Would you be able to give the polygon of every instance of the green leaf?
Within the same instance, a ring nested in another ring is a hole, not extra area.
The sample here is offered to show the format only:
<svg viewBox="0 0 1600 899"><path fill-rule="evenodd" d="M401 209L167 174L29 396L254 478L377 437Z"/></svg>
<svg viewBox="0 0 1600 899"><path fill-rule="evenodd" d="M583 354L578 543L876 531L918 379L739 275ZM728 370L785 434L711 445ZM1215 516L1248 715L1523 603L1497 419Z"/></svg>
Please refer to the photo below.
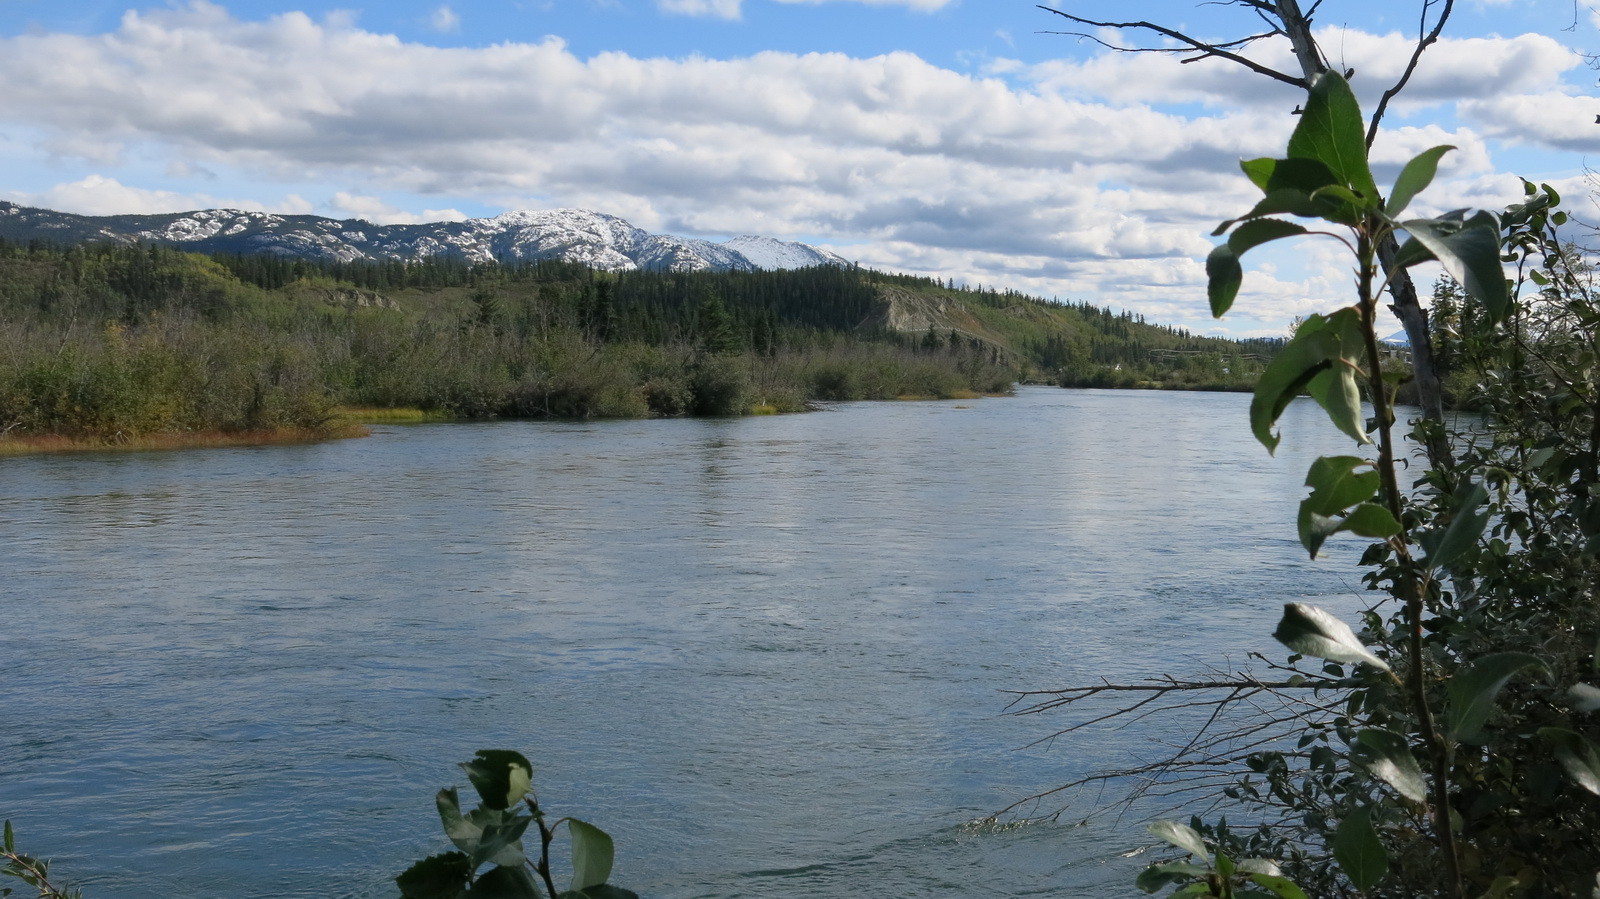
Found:
<svg viewBox="0 0 1600 899"><path fill-rule="evenodd" d="M509 750L478 750L473 761L460 764L481 797L484 806L489 809L504 810L517 803L526 795L531 784L532 765L522 754Z"/></svg>
<svg viewBox="0 0 1600 899"><path fill-rule="evenodd" d="M1359 891L1368 891L1382 879L1388 870L1387 853L1372 824L1369 809L1362 808L1348 815L1337 827L1334 838L1333 853L1344 873Z"/></svg>
<svg viewBox="0 0 1600 899"><path fill-rule="evenodd" d="M1451 741L1481 743L1480 730L1493 710L1498 695L1514 674L1529 667L1545 668L1544 663L1535 656L1520 652L1504 652L1485 656L1477 660L1471 668L1452 677L1447 686L1448 705L1446 735Z"/></svg>
<svg viewBox="0 0 1600 899"><path fill-rule="evenodd" d="M1383 539L1401 532L1401 525L1387 508L1373 503L1363 503L1351 511L1344 521L1343 529L1364 537Z"/></svg>
<svg viewBox="0 0 1600 899"><path fill-rule="evenodd" d="M1310 194L1322 188L1340 183L1338 177L1320 160L1305 158L1282 159L1262 158L1240 162L1241 169L1266 195L1279 190L1292 190Z"/></svg>
<svg viewBox="0 0 1600 899"><path fill-rule="evenodd" d="M1249 250L1266 243L1287 237L1302 235L1308 233L1306 228L1297 224L1275 219L1264 218L1248 221L1242 224L1229 236L1228 244L1237 255L1241 256Z"/></svg>
<svg viewBox="0 0 1600 899"><path fill-rule="evenodd" d="M1372 442L1365 430L1365 417L1362 409L1358 378L1362 373L1360 361L1365 351L1364 328L1359 311L1354 307L1346 307L1331 314L1324 320L1323 329L1337 339L1337 349L1328 369L1313 376L1306 384L1307 391L1327 413L1332 423L1358 443L1365 444Z"/></svg>
<svg viewBox="0 0 1600 899"><path fill-rule="evenodd" d="M1381 484L1381 477L1369 460L1354 456L1325 456L1313 461L1304 484L1314 489L1305 502L1312 511L1327 515L1340 513L1351 506L1366 501L1375 495Z"/></svg>
<svg viewBox="0 0 1600 899"><path fill-rule="evenodd" d="M1240 168L1255 185L1265 193L1270 192L1269 183L1276 168L1282 160L1266 157L1240 161Z"/></svg>
<svg viewBox="0 0 1600 899"><path fill-rule="evenodd" d="M1579 786L1593 794L1600 795L1600 748L1583 736L1573 731L1561 728L1548 727L1538 730L1539 735L1552 743L1557 758L1568 773Z"/></svg>
<svg viewBox="0 0 1600 899"><path fill-rule="evenodd" d="M1344 78L1336 72L1327 72L1316 79L1310 90L1301 116L1288 145L1289 158L1312 159L1322 162L1342 183L1360 194L1369 202L1375 204L1378 194L1367 159L1364 121L1357 100Z"/></svg>
<svg viewBox="0 0 1600 899"><path fill-rule="evenodd" d="M1172 845L1183 850L1204 862L1210 858L1203 840L1195 830L1188 826L1178 822L1162 820L1154 822L1148 826L1148 831L1153 835Z"/></svg>
<svg viewBox="0 0 1600 899"><path fill-rule="evenodd" d="M1324 322L1321 316L1313 315L1304 322L1295 336L1269 364L1258 380L1253 396L1250 411L1252 430L1256 437L1270 452L1274 452L1281 439L1272 430L1284 410L1305 388L1311 379L1332 364L1330 360L1338 357L1339 345L1337 338L1323 329Z"/></svg>
<svg viewBox="0 0 1600 899"><path fill-rule="evenodd" d="M1290 649L1301 654L1336 662L1351 663L1362 662L1386 671L1391 670L1386 663L1366 649L1355 636L1349 626L1320 607L1301 603L1290 603L1285 605L1283 616L1273 636Z"/></svg>
<svg viewBox="0 0 1600 899"><path fill-rule="evenodd" d="M1327 220L1350 226L1356 226L1361 222L1369 205L1365 199L1342 185L1329 185L1318 189L1311 194L1311 199L1319 205L1321 217Z"/></svg>
<svg viewBox="0 0 1600 899"><path fill-rule="evenodd" d="M1410 749L1405 737L1392 731L1378 728L1368 728L1357 733L1357 762L1391 786L1404 797L1414 802L1426 802L1427 786L1421 769Z"/></svg>
<svg viewBox="0 0 1600 899"><path fill-rule="evenodd" d="M520 840L533 818L508 816L499 821L488 823L483 827L481 841L477 849L470 854L474 867L487 861L491 861L500 866L518 866L526 861Z"/></svg>
<svg viewBox="0 0 1600 899"><path fill-rule="evenodd" d="M516 865L525 861L520 837L532 819L528 817L519 817L509 811L479 808L464 817L461 813L457 794L454 788L440 791L436 797L436 803L445 832L455 846L470 857L474 868L488 860L500 865Z"/></svg>
<svg viewBox="0 0 1600 899"><path fill-rule="evenodd" d="M568 825L572 840L571 858L573 869L572 889L580 891L606 882L612 870L614 858L614 844L612 838L600 829L580 820L568 818Z"/></svg>
<svg viewBox="0 0 1600 899"><path fill-rule="evenodd" d="M461 813L457 791L453 788L441 789L436 796L436 805L444 831L453 844L463 852L471 854L476 852L482 832L482 827L467 820Z"/></svg>
<svg viewBox="0 0 1600 899"><path fill-rule="evenodd" d="M1436 258L1449 275L1462 285L1468 295L1482 303L1494 321L1503 320L1510 309L1511 298L1500 260L1499 222L1492 214L1480 211L1468 218L1462 211L1432 219L1402 221L1401 226ZM1401 256L1409 258L1406 248L1402 247Z"/></svg>
<svg viewBox="0 0 1600 899"><path fill-rule="evenodd" d="M467 895L471 899L542 899L540 886L526 867L518 866L497 866L479 877Z"/></svg>
<svg viewBox="0 0 1600 899"><path fill-rule="evenodd" d="M1254 873L1282 877L1281 867L1274 860L1263 858L1247 858L1239 861L1237 865L1238 870L1243 873Z"/></svg>
<svg viewBox="0 0 1600 899"><path fill-rule="evenodd" d="M1187 862L1166 862L1145 867L1136 877L1135 886L1147 893L1153 893L1169 885L1203 878L1209 873L1209 869Z"/></svg>
<svg viewBox="0 0 1600 899"><path fill-rule="evenodd" d="M465 854L458 852L450 852L427 858L413 865L395 879L404 899L457 899L465 894L472 867Z"/></svg>
<svg viewBox="0 0 1600 899"><path fill-rule="evenodd" d="M1568 695L1573 705L1574 710L1581 712L1589 712L1600 710L1600 687L1580 683L1569 688Z"/></svg>
<svg viewBox="0 0 1600 899"><path fill-rule="evenodd" d="M1284 409L1303 390L1309 392L1340 429L1360 442L1371 442L1365 432L1357 379L1360 372L1359 361L1364 345L1359 310L1349 306L1326 317L1314 314L1301 323L1294 337L1268 366L1258 380L1251 406L1252 431L1271 452L1280 440L1271 430Z"/></svg>
<svg viewBox="0 0 1600 899"><path fill-rule="evenodd" d="M8 818L4 823L3 832L3 847L6 852L11 853L15 853L15 843L13 826L11 822Z"/></svg>
<svg viewBox="0 0 1600 899"><path fill-rule="evenodd" d="M1243 271L1238 256L1227 242L1215 247L1208 255L1206 262L1208 300L1214 317L1220 318L1231 308L1242 285Z"/></svg>
<svg viewBox="0 0 1600 899"><path fill-rule="evenodd" d="M1214 317L1220 317L1231 308L1242 282L1242 269L1239 260L1245 252L1255 247L1274 240L1307 233L1306 229L1299 225L1274 219L1264 218L1248 221L1239 226L1223 245L1216 247L1207 257L1208 295Z"/></svg>
<svg viewBox="0 0 1600 899"><path fill-rule="evenodd" d="M1507 207L1502 217L1503 225L1508 228L1513 228L1525 225L1536 215L1547 210L1560 201L1558 196L1553 197L1550 193L1540 192L1533 195L1525 202ZM1533 189L1531 184L1524 182L1526 188Z"/></svg>
<svg viewBox="0 0 1600 899"><path fill-rule="evenodd" d="M1426 553L1424 561L1431 569L1450 569L1467 550L1475 546L1487 526L1490 516L1482 507L1488 498L1487 490L1480 484L1464 481L1453 494L1455 515L1443 529L1432 529L1418 535L1418 541Z"/></svg>
<svg viewBox="0 0 1600 899"><path fill-rule="evenodd" d="M1298 522L1300 539L1314 559L1323 542L1335 533L1346 530L1370 537L1388 537L1401 529L1387 509L1365 502L1377 493L1382 479L1368 460L1352 456L1320 457L1312 463L1305 484L1313 488L1311 494L1300 504ZM1362 467L1368 470L1357 473Z"/></svg>
<svg viewBox="0 0 1600 899"><path fill-rule="evenodd" d="M1313 200L1308 192L1290 188L1271 191L1248 212L1243 216L1225 221L1214 229L1213 236L1221 235L1238 222L1253 220L1272 215L1287 214L1310 218L1321 218L1326 209L1325 205Z"/></svg>
<svg viewBox="0 0 1600 899"><path fill-rule="evenodd" d="M1416 156L1405 165L1395 183L1384 211L1391 217L1399 215L1422 190L1426 189L1436 175L1440 159L1456 147L1448 145L1442 145L1431 148Z"/></svg>
<svg viewBox="0 0 1600 899"><path fill-rule="evenodd" d="M1250 875L1249 881L1266 888L1272 895L1284 899L1308 899L1307 894L1294 882L1278 874L1255 873Z"/></svg>
<svg viewBox="0 0 1600 899"><path fill-rule="evenodd" d="M1393 265L1397 269L1408 268L1424 262L1432 261L1436 259L1433 253L1413 237L1408 237L1400 246L1395 256Z"/></svg>
<svg viewBox="0 0 1600 899"><path fill-rule="evenodd" d="M1236 870L1236 866L1232 859L1224 852L1219 848L1215 853L1215 866L1218 874L1222 879L1227 880L1232 878Z"/></svg>

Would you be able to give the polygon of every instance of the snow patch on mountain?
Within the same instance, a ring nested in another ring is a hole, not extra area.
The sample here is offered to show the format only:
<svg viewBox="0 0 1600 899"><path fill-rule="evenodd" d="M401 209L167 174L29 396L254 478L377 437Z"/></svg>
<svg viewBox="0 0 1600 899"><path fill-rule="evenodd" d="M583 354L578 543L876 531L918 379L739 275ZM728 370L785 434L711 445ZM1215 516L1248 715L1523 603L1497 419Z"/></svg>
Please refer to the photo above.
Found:
<svg viewBox="0 0 1600 899"><path fill-rule="evenodd" d="M836 254L801 243L781 241L770 237L751 235L743 235L723 242L720 246L741 255L757 268L771 270L801 268L822 265L835 265L848 266L849 262Z"/></svg>

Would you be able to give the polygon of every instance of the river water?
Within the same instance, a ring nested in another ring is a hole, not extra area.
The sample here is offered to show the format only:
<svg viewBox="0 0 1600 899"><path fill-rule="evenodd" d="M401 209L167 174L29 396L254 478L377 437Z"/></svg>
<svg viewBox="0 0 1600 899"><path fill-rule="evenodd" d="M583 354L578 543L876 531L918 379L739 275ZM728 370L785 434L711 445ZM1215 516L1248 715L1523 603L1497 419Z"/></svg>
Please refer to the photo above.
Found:
<svg viewBox="0 0 1600 899"><path fill-rule="evenodd" d="M1089 770L1148 753L1157 734L1135 731L1029 747L1067 719L1005 716L1010 691L1197 670L1263 648L1284 600L1350 607L1360 599L1353 544L1308 564L1294 537L1294 510L1311 456L1348 448L1311 406L1291 406L1277 459L1250 439L1245 395L1021 389L1016 397L962 402L845 404L794 417L557 424L519 422L376 428L371 438L304 446L0 459L0 815L14 820L21 849L54 858L56 871L96 898L394 896L392 877L417 858L447 849L432 807L436 789L466 781L454 765L482 747L518 748L536 761L535 785L547 810L589 819L617 838L616 881L649 897L1094 896L1132 892L1125 850L1144 841L1131 821L976 828L967 822Z"/></svg>

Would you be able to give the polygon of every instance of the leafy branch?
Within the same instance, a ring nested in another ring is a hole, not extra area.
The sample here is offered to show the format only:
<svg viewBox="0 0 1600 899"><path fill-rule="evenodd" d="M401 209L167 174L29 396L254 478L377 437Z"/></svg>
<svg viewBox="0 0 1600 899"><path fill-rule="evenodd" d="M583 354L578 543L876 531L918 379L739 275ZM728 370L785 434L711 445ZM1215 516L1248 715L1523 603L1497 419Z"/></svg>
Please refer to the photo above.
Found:
<svg viewBox="0 0 1600 899"><path fill-rule="evenodd" d="M3 826L3 836L0 840L0 859L6 863L0 869L0 876L15 878L35 889L39 899L80 899L81 891L56 886L48 878L49 862L17 852L13 827L10 821L6 820ZM10 886L0 886L0 897L9 897L13 891Z"/></svg>
<svg viewBox="0 0 1600 899"><path fill-rule="evenodd" d="M395 879L405 899L638 899L637 894L608 883L614 860L614 842L604 831L576 818L565 817L549 823L532 790L532 766L524 756L511 750L478 750L474 759L461 765L482 801L479 807L464 815L456 789L441 789L435 799L443 829L457 850L422 859ZM550 861L550 848L561 825L565 824L571 840L571 885L565 892L556 888ZM527 857L522 838L531 825L540 837L537 859Z"/></svg>

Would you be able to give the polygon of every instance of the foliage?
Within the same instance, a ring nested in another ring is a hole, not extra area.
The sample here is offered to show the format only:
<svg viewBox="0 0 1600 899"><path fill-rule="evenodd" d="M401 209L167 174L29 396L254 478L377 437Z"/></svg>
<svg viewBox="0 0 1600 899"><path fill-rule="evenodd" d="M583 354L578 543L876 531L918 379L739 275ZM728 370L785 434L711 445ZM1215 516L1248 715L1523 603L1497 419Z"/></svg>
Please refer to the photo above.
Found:
<svg viewBox="0 0 1600 899"><path fill-rule="evenodd" d="M14 878L35 889L39 899L80 899L80 891L55 886L48 878L49 862L17 852L12 824L8 819L3 826L3 836L0 840L0 860L6 863L0 869L0 877ZM0 881L0 897L7 897L12 895L14 889Z"/></svg>
<svg viewBox="0 0 1600 899"><path fill-rule="evenodd" d="M481 799L478 807L463 814L457 789L445 788L436 795L436 805L445 833L456 849L418 861L395 879L404 899L541 899L638 899L635 893L609 884L615 850L611 837L595 826L571 817L548 822L532 790L532 765L522 754L508 750L478 750L473 760L460 764ZM572 874L569 889L558 892L551 869L550 848L557 830L565 823L569 832ZM529 858L522 839L531 826L540 838L537 858Z"/></svg>
<svg viewBox="0 0 1600 899"><path fill-rule="evenodd" d="M1199 829L1173 821L1157 821L1148 828L1152 834L1187 853L1199 862L1175 861L1154 864L1143 870L1135 883L1145 893L1154 893L1170 885L1182 885L1173 895L1217 896L1226 899L1306 899L1306 893L1284 876L1276 863L1268 859L1250 858L1235 860L1220 847L1210 853Z"/></svg>
<svg viewBox="0 0 1600 899"><path fill-rule="evenodd" d="M927 279L832 266L773 272L599 272L569 263L470 264L447 256L416 262L321 262L274 257L198 256L163 247L9 245L0 246L0 436L56 435L109 444L140 441L152 434L297 430L313 436L335 427L337 407L418 408L436 416L594 418L802 410L811 400L959 396L1007 391L1016 380L1029 378L1083 386L1245 387L1275 347L1198 337L1084 304L1051 304L1008 291L958 289Z"/></svg>
<svg viewBox="0 0 1600 899"><path fill-rule="evenodd" d="M1367 615L1362 636L1320 609L1290 604L1275 636L1296 654L1359 666L1343 677L1345 714L1322 720L1294 749L1255 752L1252 767L1267 774L1268 794L1249 793L1298 815L1292 870L1316 891L1405 896L1588 895L1600 874L1600 811L1593 794L1596 726L1574 707L1571 691L1593 672L1596 630L1594 555L1600 520L1584 469L1596 453L1594 338L1599 311L1558 246L1554 192L1529 186L1527 201L1499 217L1484 212L1401 219L1408 204L1431 180L1448 146L1427 150L1407 164L1384 202L1367 167L1360 111L1343 78L1329 73L1314 83L1285 159L1248 161L1242 166L1264 195L1253 210L1217 229L1229 237L1208 259L1213 312L1226 313L1240 285L1239 255L1258 245L1287 237L1326 233L1344 241L1356 258L1357 305L1309 318L1260 381L1251 410L1252 428L1269 451L1277 445L1276 420L1293 396L1307 391L1340 430L1362 444L1377 436L1377 458L1327 457L1313 463L1301 509L1300 540L1314 558L1324 539L1341 530L1380 540L1366 553L1367 583L1390 598ZM1477 363L1489 430L1464 442L1455 465L1430 467L1412 494L1398 480L1391 384L1385 381L1376 345L1377 245L1396 231L1408 235L1396 258L1400 268L1435 259L1459 285L1471 309ZM1511 294L1501 269L1502 248L1544 289L1533 304ZM1370 424L1358 401L1363 382L1374 405ZM1318 223L1309 227L1278 217L1286 214Z"/></svg>
<svg viewBox="0 0 1600 899"><path fill-rule="evenodd" d="M1501 215L1460 211L1433 218L1403 217L1449 148L1433 147L1406 164L1385 200L1371 177L1356 99L1338 73L1314 82L1285 157L1241 164L1262 195L1254 208L1216 229L1225 239L1207 259L1212 311L1227 313L1242 285L1241 255L1273 240L1318 237L1340 240L1352 254L1356 276L1356 304L1309 316L1263 374L1252 401L1249 427L1269 452L1278 445L1277 421L1290 402L1307 393L1342 434L1373 449L1314 461L1297 523L1301 544L1314 558L1329 538L1344 531L1374 541L1362 559L1365 583L1379 597L1355 630L1325 609L1288 604L1274 634L1292 653L1284 664L1258 657L1278 678L1243 672L1216 679L1099 686L1047 694L1023 711L1041 711L1127 690L1139 700L1097 718L1204 710L1207 719L1175 755L1152 765L1085 778L1084 784L1137 776L1141 796L1194 797L1233 806L1234 825L1191 820L1193 840L1164 837L1203 861L1157 864L1139 882L1155 891L1174 884L1182 895L1291 895L1240 880L1233 858L1273 857L1296 889L1315 896L1591 896L1600 882L1600 670L1597 666L1600 484L1600 309L1583 256L1561 241L1557 194L1530 184L1524 200ZM1409 437L1419 447L1445 438L1453 447L1403 484L1392 377L1385 374L1375 332L1379 296L1407 267L1436 259L1454 281L1440 288L1456 303L1440 333L1458 384L1484 414L1450 433L1440 421L1420 420ZM1388 278L1380 276L1379 248L1389 236L1403 236Z"/></svg>

